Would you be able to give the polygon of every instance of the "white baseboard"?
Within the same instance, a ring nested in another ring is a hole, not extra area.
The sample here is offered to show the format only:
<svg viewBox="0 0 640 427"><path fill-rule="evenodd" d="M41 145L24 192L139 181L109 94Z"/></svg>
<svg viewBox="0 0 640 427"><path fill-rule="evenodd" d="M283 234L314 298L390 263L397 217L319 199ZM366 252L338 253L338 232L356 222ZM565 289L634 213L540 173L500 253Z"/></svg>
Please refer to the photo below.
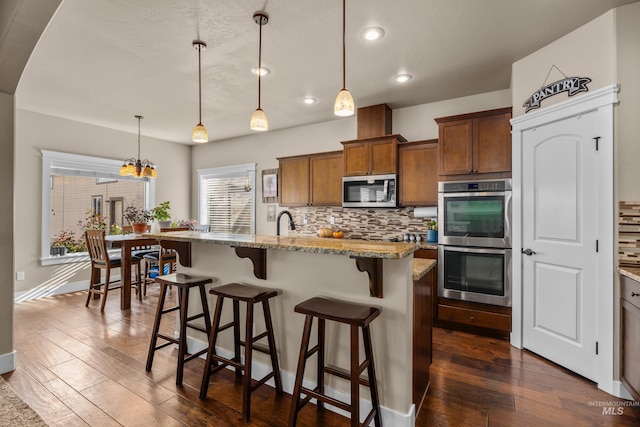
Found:
<svg viewBox="0 0 640 427"><path fill-rule="evenodd" d="M16 367L16 354L14 350L13 352L5 354L0 355L0 375L8 372L14 371Z"/></svg>
<svg viewBox="0 0 640 427"><path fill-rule="evenodd" d="M415 405L412 404L408 413L404 414L381 405L382 424L397 427L415 427ZM271 372L271 366L257 362L254 360L252 364L252 378L258 380ZM295 379L295 373L288 372L281 369L281 375L283 390L292 395ZM208 348L208 343L188 336L187 343L188 347L191 353ZM343 391L325 387L325 393L334 398L346 402L350 402L350 394ZM369 400L360 398L360 411L361 417L360 422L362 422L373 406ZM231 351L222 348L216 348L217 354L226 358L230 358L234 355ZM348 413L338 408L325 404L325 407L329 410L348 417ZM316 384L304 379L303 384L306 388L314 389ZM265 383L271 387L275 387L274 379L271 379ZM202 355L201 358L205 359L207 355ZM315 398L310 401L315 403Z"/></svg>
<svg viewBox="0 0 640 427"><path fill-rule="evenodd" d="M634 400L634 399L621 381L613 381L613 392L612 394L617 397L628 400Z"/></svg>

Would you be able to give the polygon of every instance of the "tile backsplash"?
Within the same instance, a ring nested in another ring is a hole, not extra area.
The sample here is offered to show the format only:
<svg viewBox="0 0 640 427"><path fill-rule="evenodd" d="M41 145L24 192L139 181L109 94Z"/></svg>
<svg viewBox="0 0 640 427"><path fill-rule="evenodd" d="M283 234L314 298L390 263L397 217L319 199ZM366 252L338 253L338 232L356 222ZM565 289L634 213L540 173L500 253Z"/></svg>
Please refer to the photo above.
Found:
<svg viewBox="0 0 640 427"><path fill-rule="evenodd" d="M636 201L619 201L619 208L618 235L618 260L620 266L635 267L640 267L640 202Z"/></svg>
<svg viewBox="0 0 640 427"><path fill-rule="evenodd" d="M317 230L322 227L329 227L335 230L343 230L345 238L372 240L387 240L393 238L403 239L404 233L420 234L424 239L426 232L426 225L430 218L414 218L414 207L402 208L370 208L314 207L289 208L293 216L299 236L312 237L317 237ZM334 224L330 224L332 215L334 219Z"/></svg>

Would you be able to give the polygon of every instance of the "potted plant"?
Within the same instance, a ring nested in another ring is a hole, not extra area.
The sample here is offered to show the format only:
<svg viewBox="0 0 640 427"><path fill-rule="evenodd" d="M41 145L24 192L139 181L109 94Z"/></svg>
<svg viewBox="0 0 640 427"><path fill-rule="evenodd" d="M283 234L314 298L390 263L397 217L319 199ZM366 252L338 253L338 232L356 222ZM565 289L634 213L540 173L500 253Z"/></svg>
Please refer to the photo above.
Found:
<svg viewBox="0 0 640 427"><path fill-rule="evenodd" d="M171 217L169 213L170 207L170 201L166 201L161 203L157 206L152 209L153 219L158 222L159 228L167 228L171 226Z"/></svg>
<svg viewBox="0 0 640 427"><path fill-rule="evenodd" d="M437 222L433 220L431 220L427 222L427 242L434 243L438 241L438 229Z"/></svg>
<svg viewBox="0 0 640 427"><path fill-rule="evenodd" d="M148 222L152 220L154 216L152 210L145 210L134 206L130 206L125 209L123 214L124 218L130 223L133 229L134 233L139 234L143 234L147 229Z"/></svg>

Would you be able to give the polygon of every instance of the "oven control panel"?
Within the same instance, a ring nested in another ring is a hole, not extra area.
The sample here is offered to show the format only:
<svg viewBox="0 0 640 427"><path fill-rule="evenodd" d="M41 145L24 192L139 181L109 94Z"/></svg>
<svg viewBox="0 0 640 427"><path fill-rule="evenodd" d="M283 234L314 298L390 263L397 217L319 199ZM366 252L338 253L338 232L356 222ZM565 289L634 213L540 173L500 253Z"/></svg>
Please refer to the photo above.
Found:
<svg viewBox="0 0 640 427"><path fill-rule="evenodd" d="M507 191L512 189L511 183L511 179L506 179L504 180L467 181L439 182L439 192L449 193L466 192L498 192Z"/></svg>

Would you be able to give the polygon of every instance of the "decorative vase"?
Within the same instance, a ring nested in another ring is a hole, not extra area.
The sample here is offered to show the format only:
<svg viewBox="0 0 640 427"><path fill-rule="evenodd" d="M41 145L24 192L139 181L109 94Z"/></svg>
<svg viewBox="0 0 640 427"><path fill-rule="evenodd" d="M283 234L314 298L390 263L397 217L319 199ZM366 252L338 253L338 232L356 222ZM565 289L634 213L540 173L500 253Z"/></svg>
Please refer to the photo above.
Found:
<svg viewBox="0 0 640 427"><path fill-rule="evenodd" d="M133 230L135 234L144 234L147 230L148 224L146 223L132 223L131 225Z"/></svg>
<svg viewBox="0 0 640 427"><path fill-rule="evenodd" d="M438 241L438 230L427 230L427 242L432 243L434 243Z"/></svg>
<svg viewBox="0 0 640 427"><path fill-rule="evenodd" d="M160 229L165 228L170 228L172 223L172 221L171 220L167 220L165 221L158 221L157 223ZM158 231L160 231L159 229Z"/></svg>

